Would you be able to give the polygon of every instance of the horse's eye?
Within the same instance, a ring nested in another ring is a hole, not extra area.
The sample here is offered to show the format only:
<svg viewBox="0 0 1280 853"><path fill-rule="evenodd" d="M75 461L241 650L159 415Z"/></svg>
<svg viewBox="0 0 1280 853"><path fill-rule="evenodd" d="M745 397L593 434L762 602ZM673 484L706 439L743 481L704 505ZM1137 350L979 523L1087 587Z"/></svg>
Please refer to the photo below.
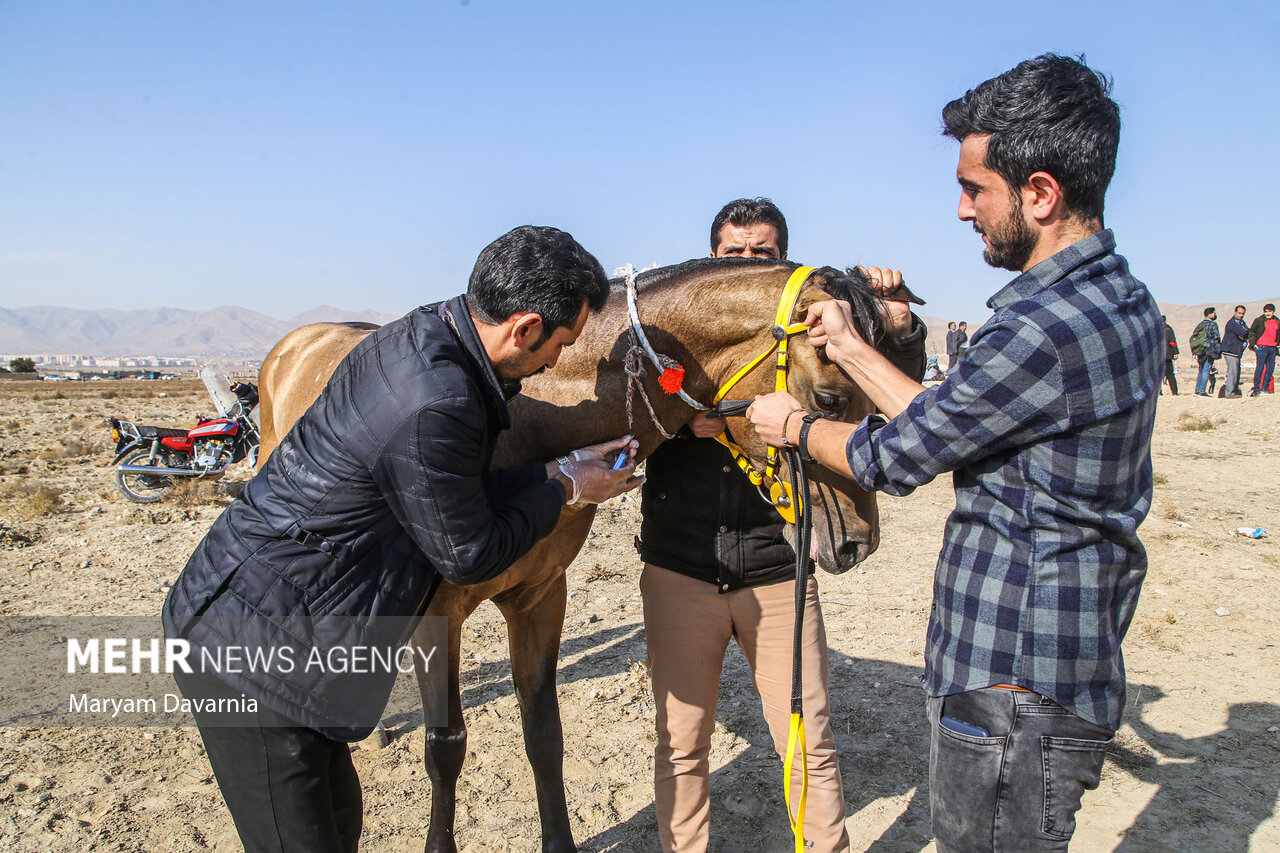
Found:
<svg viewBox="0 0 1280 853"><path fill-rule="evenodd" d="M820 408L828 412L838 412L842 407L842 403L840 397L833 394L822 392L815 392L814 397L815 401Z"/></svg>

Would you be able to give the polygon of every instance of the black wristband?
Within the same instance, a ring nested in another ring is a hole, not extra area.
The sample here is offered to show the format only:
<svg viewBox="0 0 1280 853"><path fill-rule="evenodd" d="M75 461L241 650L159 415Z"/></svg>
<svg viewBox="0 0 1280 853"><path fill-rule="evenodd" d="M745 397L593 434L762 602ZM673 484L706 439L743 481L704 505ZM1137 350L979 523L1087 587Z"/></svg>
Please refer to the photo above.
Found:
<svg viewBox="0 0 1280 853"><path fill-rule="evenodd" d="M799 435L797 445L802 462L809 464L817 463L817 461L808 451L807 443L808 435L811 427L816 420L827 417L825 413L821 411L816 411L803 416L803 423Z"/></svg>

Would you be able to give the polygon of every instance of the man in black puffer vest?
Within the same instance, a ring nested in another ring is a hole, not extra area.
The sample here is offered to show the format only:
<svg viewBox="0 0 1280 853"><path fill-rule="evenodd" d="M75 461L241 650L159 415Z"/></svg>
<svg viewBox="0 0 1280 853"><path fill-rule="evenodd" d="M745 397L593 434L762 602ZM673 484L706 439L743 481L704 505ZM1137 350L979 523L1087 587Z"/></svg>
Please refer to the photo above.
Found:
<svg viewBox="0 0 1280 853"><path fill-rule="evenodd" d="M640 484L630 460L615 472L609 467L621 450L635 453L630 436L578 451L570 459L490 471L497 434L509 426L507 400L519 391L519 379L555 365L562 348L575 342L591 311L603 307L609 283L598 261L563 231L525 226L504 235L481 252L465 295L418 309L370 334L341 362L320 396L200 543L167 597L162 615L166 637L189 642L192 662L220 661L220 665L174 675L188 699L248 698L257 710L243 718L196 715L211 764L247 852L349 853L356 850L362 823L360 788L347 744L370 733L386 704L397 669L365 665L361 673L305 664L336 649L394 648L407 640L441 578L455 584L479 583L501 573L554 529L565 501L599 502ZM228 666L227 648L277 652L276 666Z"/></svg>
<svg viewBox="0 0 1280 853"><path fill-rule="evenodd" d="M795 553L784 537L784 521L738 468L727 448L711 439L725 429L725 421L698 415L676 438L661 445L647 460L640 551L645 564L641 578L646 636L656 708L655 799L662 851L705 852L710 840L709 752L724 656L731 637L736 638L749 663L776 749L782 755L787 744L794 609ZM830 724L826 640L816 581L810 576L803 629L804 711L810 733L807 754L809 781L805 834L816 853L840 853L849 849L840 771ZM739 199L723 207L711 226L711 256L786 259L787 231L784 216L769 199ZM924 326L904 305L890 345L904 353L924 373Z"/></svg>

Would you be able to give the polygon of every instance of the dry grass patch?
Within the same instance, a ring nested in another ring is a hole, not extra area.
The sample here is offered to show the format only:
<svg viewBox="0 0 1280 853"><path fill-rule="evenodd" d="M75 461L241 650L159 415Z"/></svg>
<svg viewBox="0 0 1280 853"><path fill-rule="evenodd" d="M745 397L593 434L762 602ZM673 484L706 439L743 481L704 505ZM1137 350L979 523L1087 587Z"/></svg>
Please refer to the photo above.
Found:
<svg viewBox="0 0 1280 853"><path fill-rule="evenodd" d="M229 502L228 491L223 482L208 480L181 480L176 482L166 498L166 502L183 507L216 506L223 506Z"/></svg>
<svg viewBox="0 0 1280 853"><path fill-rule="evenodd" d="M69 438L56 447L43 449L37 454L37 458L46 461L76 459L98 453L102 448L102 444L78 438Z"/></svg>
<svg viewBox="0 0 1280 853"><path fill-rule="evenodd" d="M595 563L592 568L588 569L584 576L585 581L589 583L604 580L624 577L624 573L612 567L607 567L599 563Z"/></svg>
<svg viewBox="0 0 1280 853"><path fill-rule="evenodd" d="M1182 412L1175 427L1181 431L1191 431L1202 432L1216 429L1219 424L1226 423L1225 419L1215 420L1208 416L1194 414L1190 412Z"/></svg>
<svg viewBox="0 0 1280 853"><path fill-rule="evenodd" d="M58 511L63 505L61 492L41 481L24 480L0 484L0 504L7 513L20 520L31 520L50 515Z"/></svg>

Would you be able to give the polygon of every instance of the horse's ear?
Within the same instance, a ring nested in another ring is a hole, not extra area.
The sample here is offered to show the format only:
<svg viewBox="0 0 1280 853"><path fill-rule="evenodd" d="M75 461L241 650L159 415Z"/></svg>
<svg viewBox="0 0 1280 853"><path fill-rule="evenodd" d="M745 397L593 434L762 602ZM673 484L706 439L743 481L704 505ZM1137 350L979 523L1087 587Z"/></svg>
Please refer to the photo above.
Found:
<svg viewBox="0 0 1280 853"><path fill-rule="evenodd" d="M799 296L796 303L793 319L796 317L803 318L807 313L807 309L812 305L818 302L831 298L831 294L818 287L814 287L810 282L810 286L806 286Z"/></svg>
<svg viewBox="0 0 1280 853"><path fill-rule="evenodd" d="M808 307L818 302L832 299L835 295L830 288L834 277L839 275L838 271L828 267L824 267L811 273L797 298L793 319L797 317L802 320L806 315Z"/></svg>

